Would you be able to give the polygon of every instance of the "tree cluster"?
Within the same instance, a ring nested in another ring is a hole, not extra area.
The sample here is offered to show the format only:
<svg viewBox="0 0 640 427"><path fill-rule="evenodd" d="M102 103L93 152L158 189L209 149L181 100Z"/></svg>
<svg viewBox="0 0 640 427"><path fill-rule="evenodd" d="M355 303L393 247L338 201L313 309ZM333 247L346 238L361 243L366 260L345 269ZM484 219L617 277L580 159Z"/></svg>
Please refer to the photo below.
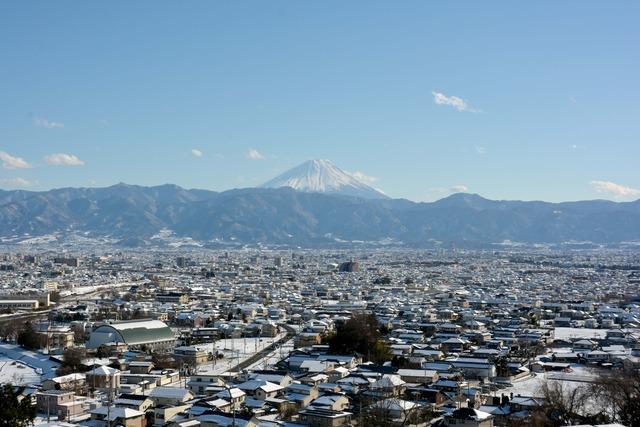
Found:
<svg viewBox="0 0 640 427"><path fill-rule="evenodd" d="M378 285L383 284L390 284L391 282L391 278L388 276L381 276L383 277L378 277L375 279L374 279L373 283Z"/></svg>
<svg viewBox="0 0 640 427"><path fill-rule="evenodd" d="M363 314L355 313L345 324L338 326L335 334L329 337L328 342L331 352L335 354L346 354L357 353L362 356L365 360L377 363L382 363L391 359L388 343L382 340L381 326L376 318L374 314Z"/></svg>
<svg viewBox="0 0 640 427"><path fill-rule="evenodd" d="M12 319L4 321L0 325L0 338L6 341L16 341L19 333L23 328L25 321L18 319Z"/></svg>
<svg viewBox="0 0 640 427"><path fill-rule="evenodd" d="M57 370L57 375L65 375L73 373L84 372L87 370L87 367L82 363L86 356L86 350L83 348L68 348L63 355L62 362L60 366Z"/></svg>
<svg viewBox="0 0 640 427"><path fill-rule="evenodd" d="M39 347L39 340L38 335L33 326L31 322L25 322L22 328L19 332L17 336L17 343L26 349L31 350L37 350Z"/></svg>

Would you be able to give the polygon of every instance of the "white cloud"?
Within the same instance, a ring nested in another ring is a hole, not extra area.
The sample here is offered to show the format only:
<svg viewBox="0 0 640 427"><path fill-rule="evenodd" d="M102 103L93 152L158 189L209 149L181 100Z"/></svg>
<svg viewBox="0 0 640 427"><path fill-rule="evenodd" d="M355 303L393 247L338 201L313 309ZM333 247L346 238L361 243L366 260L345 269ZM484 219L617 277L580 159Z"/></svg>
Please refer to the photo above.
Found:
<svg viewBox="0 0 640 427"><path fill-rule="evenodd" d="M30 164L22 158L12 156L6 152L0 151L0 160L2 163L3 168L8 169L22 169L31 168Z"/></svg>
<svg viewBox="0 0 640 427"><path fill-rule="evenodd" d="M253 148L251 148L247 151L246 156L246 158L252 160L261 160L265 159L264 155L263 155L257 150Z"/></svg>
<svg viewBox="0 0 640 427"><path fill-rule="evenodd" d="M427 193L423 199L423 201L432 202L451 195L457 193L466 193L470 190L467 186L463 185L454 185L448 188L444 187L432 187L427 189Z"/></svg>
<svg viewBox="0 0 640 427"><path fill-rule="evenodd" d="M467 112L478 113L482 111L472 107L463 99L456 96L448 96L440 92L432 91L433 99L434 103L438 105L452 106L461 112Z"/></svg>
<svg viewBox="0 0 640 427"><path fill-rule="evenodd" d="M203 152L201 150L194 148L195 149L191 149L191 154L196 157L201 157L203 156Z"/></svg>
<svg viewBox="0 0 640 427"><path fill-rule="evenodd" d="M378 179L377 177L369 176L360 171L357 171L349 174L361 182L363 182L369 184L371 184L377 181Z"/></svg>
<svg viewBox="0 0 640 427"><path fill-rule="evenodd" d="M467 186L463 185L457 185L453 186L448 190L452 193L465 193L469 190Z"/></svg>
<svg viewBox="0 0 640 427"><path fill-rule="evenodd" d="M3 187L16 188L30 187L35 185L35 183L26 179L19 177L13 178L0 179L0 183Z"/></svg>
<svg viewBox="0 0 640 427"><path fill-rule="evenodd" d="M482 146L475 146L474 149L477 155L482 155L486 154L487 150L486 147Z"/></svg>
<svg viewBox="0 0 640 427"><path fill-rule="evenodd" d="M83 166L85 163L75 155L71 154L59 153L48 155L44 159L47 164L55 166Z"/></svg>
<svg viewBox="0 0 640 427"><path fill-rule="evenodd" d="M39 127L48 128L46 129L64 128L64 124L60 122L52 121L48 119L44 118L36 118L33 120L34 126Z"/></svg>
<svg viewBox="0 0 640 427"><path fill-rule="evenodd" d="M630 187L614 183L615 182L594 180L590 182L591 185L596 192L609 195L617 199L625 199L640 198L640 189L637 189Z"/></svg>

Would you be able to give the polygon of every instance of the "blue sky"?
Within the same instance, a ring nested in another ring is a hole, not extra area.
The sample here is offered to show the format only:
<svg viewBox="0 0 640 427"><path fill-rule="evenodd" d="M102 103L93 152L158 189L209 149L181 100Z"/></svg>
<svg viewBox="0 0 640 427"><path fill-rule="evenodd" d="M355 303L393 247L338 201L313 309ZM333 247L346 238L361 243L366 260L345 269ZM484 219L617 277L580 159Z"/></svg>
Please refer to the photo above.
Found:
<svg viewBox="0 0 640 427"><path fill-rule="evenodd" d="M292 1L91 2L71 1L0 2L0 188L46 189L67 186L105 186L120 182L147 185L168 183L215 190L255 186L310 158L326 158L348 171L361 174L391 196L430 201L461 189L495 199L536 199L554 201L601 198L628 200L640 198L640 5L638 1L438 2L306 2Z"/></svg>

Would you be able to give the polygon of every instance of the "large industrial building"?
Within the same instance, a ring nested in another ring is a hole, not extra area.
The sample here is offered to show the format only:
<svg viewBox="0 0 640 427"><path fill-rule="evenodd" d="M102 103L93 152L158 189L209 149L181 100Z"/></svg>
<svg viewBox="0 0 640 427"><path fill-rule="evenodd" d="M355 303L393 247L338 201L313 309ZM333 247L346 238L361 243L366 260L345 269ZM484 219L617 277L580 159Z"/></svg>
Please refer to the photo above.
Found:
<svg viewBox="0 0 640 427"><path fill-rule="evenodd" d="M175 341L175 334L165 323L157 320L139 320L100 325L91 332L89 341L87 345L88 348L97 348L104 344L115 343L119 344L124 343L130 348L135 349L139 349L143 347L152 350L167 348L173 348Z"/></svg>

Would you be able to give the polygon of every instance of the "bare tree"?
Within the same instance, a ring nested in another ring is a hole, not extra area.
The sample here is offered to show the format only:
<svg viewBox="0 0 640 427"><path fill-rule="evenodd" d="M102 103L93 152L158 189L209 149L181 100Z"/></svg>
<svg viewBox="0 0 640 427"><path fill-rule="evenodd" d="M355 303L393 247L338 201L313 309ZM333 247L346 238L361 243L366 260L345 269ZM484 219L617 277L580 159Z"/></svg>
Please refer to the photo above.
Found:
<svg viewBox="0 0 640 427"><path fill-rule="evenodd" d="M568 388L563 381L557 381L551 382L547 381L542 384L541 389L544 399L544 412L553 424L559 423L562 425L570 425L580 421L580 414L584 408L587 393L585 387Z"/></svg>
<svg viewBox="0 0 640 427"><path fill-rule="evenodd" d="M16 339L19 332L23 327L24 321L17 319L14 319L3 322L0 326L0 336L6 341L12 341Z"/></svg>
<svg viewBox="0 0 640 427"><path fill-rule="evenodd" d="M61 366L58 368L57 373L59 375L64 375L72 373L81 372L85 370L83 363L83 361L86 357L86 351L84 348L80 348L72 347L65 350Z"/></svg>
<svg viewBox="0 0 640 427"><path fill-rule="evenodd" d="M85 327L79 324L74 324L71 328L74 333L74 343L76 344L80 344L84 343L86 339Z"/></svg>
<svg viewBox="0 0 640 427"><path fill-rule="evenodd" d="M364 409L361 416L359 418L364 426L380 427L391 426L401 427L406 425L419 424L431 420L434 415L432 407L428 406L417 405L413 402L395 397L389 397L378 401Z"/></svg>
<svg viewBox="0 0 640 427"><path fill-rule="evenodd" d="M11 322L5 322L1 324L0 325L0 338L2 338L2 340L7 341L15 334L15 331L13 330Z"/></svg>
<svg viewBox="0 0 640 427"><path fill-rule="evenodd" d="M152 352L152 362L155 367L162 369L175 368L179 366L181 361L177 361L170 353L162 352Z"/></svg>
<svg viewBox="0 0 640 427"><path fill-rule="evenodd" d="M593 394L602 404L603 408L610 408L608 415L611 417L612 421L631 426L640 426L640 371L628 365L619 371L611 372L602 372L599 376L598 381L591 386L590 390Z"/></svg>
<svg viewBox="0 0 640 427"><path fill-rule="evenodd" d="M568 425L585 424L601 424L607 422L609 418L604 412L594 413L589 413L587 403L594 397L588 386L569 387L564 381L545 381L540 388L544 403L538 409L534 411L530 419L525 424L536 427L556 427Z"/></svg>

